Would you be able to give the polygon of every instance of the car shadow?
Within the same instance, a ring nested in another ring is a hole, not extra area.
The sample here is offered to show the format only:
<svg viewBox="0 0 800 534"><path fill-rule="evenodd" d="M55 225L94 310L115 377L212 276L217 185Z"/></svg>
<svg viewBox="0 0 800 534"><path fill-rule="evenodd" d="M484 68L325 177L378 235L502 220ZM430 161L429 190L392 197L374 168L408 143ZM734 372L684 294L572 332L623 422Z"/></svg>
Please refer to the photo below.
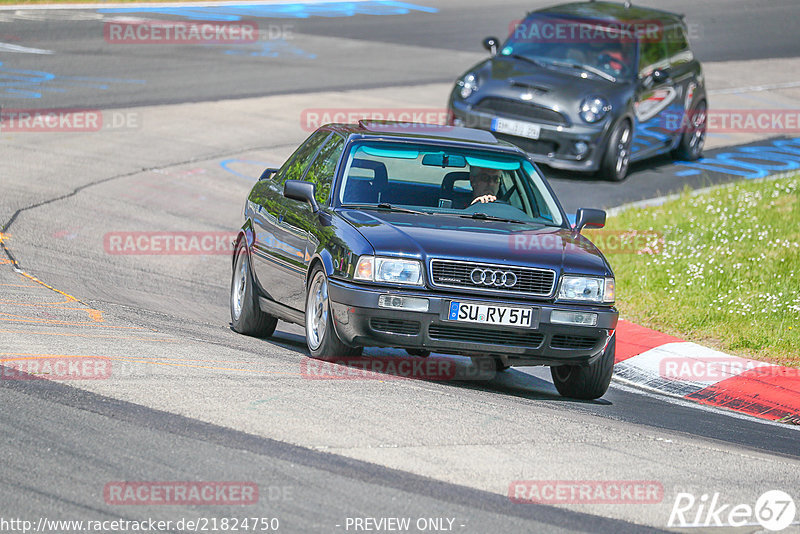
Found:
<svg viewBox="0 0 800 534"><path fill-rule="evenodd" d="M604 405L613 404L605 400L583 400L564 397L560 395L551 381L522 370L531 368L511 368L504 371L496 371L493 360L488 359L476 361L468 357L433 353L428 357L410 356L403 349L380 348L366 348L362 355L335 357L328 361L315 360L309 356L307 350L302 351L307 357L301 364L301 374L310 379L322 379L339 380L344 379L383 380L412 380L443 383L452 387L482 391L488 391L533 400L542 400L569 403Z"/></svg>
<svg viewBox="0 0 800 534"><path fill-rule="evenodd" d="M675 161L669 154L663 154L647 159L631 163L629 169L628 174L625 179L619 182L614 182L600 178L594 173L579 172L557 169L550 167L545 164L539 164L538 166L547 179L565 180L577 182L586 182L616 184L624 184L630 180L635 180L637 174L649 172L661 172L666 168L674 165Z"/></svg>

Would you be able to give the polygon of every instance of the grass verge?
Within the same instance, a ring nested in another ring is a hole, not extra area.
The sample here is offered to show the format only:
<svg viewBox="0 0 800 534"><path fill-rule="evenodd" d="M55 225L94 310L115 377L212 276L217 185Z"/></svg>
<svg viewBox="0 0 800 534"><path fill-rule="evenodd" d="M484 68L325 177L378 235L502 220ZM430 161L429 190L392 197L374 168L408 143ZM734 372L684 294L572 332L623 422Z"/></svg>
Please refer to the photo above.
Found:
<svg viewBox="0 0 800 534"><path fill-rule="evenodd" d="M647 231L659 243L646 253L610 254L608 258L615 272L617 284L617 303L621 316L639 324L738 355L800 368L800 203L798 199L800 175L784 179L741 182L694 196L687 190L677 199L656 207L627 210L609 220L606 231Z"/></svg>

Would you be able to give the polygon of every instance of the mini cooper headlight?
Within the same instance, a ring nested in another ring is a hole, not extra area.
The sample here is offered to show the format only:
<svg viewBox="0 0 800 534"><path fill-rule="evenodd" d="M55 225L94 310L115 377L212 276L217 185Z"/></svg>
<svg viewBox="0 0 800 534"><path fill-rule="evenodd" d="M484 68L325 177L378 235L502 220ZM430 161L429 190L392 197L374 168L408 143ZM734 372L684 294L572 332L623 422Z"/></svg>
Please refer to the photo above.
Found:
<svg viewBox="0 0 800 534"><path fill-rule="evenodd" d="M473 73L469 73L456 83L459 87L458 92L459 96L463 99L465 99L472 95L476 90L477 92L479 86L477 74Z"/></svg>
<svg viewBox="0 0 800 534"><path fill-rule="evenodd" d="M605 98L598 96L592 96L587 98L582 103L579 112L581 118L588 123L594 123L602 120L609 111L613 108Z"/></svg>
<svg viewBox="0 0 800 534"><path fill-rule="evenodd" d="M414 285L422 285L422 267L420 261L383 257L363 256L359 258L354 275L354 279L362 281L392 283Z"/></svg>
<svg viewBox="0 0 800 534"><path fill-rule="evenodd" d="M558 295L558 299L578 301L585 301L599 303L614 303L615 294L615 286L613 278L608 278L577 276L566 275L562 277Z"/></svg>

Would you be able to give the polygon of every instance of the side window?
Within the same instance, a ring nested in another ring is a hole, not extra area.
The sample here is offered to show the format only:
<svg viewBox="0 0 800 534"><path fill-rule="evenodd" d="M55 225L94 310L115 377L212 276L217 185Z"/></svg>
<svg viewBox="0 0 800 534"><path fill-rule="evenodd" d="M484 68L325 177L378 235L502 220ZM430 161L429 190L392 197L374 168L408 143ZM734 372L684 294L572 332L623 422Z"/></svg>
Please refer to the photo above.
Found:
<svg viewBox="0 0 800 534"><path fill-rule="evenodd" d="M274 180L277 184L282 184L289 179L302 179L303 174L306 169L319 148L325 140L330 135L330 131L317 131L308 138L290 157L279 170L276 174Z"/></svg>
<svg viewBox="0 0 800 534"><path fill-rule="evenodd" d="M316 199L320 204L324 204L329 197L332 183L337 164L342 154L344 146L344 139L337 134L333 134L327 142L321 149L315 160L310 165L304 179L316 184Z"/></svg>
<svg viewBox="0 0 800 534"><path fill-rule="evenodd" d="M665 44L663 40L654 41L642 40L640 44L639 73L639 77L643 78L647 76L655 70L659 68L667 68L668 62L665 48Z"/></svg>
<svg viewBox="0 0 800 534"><path fill-rule="evenodd" d="M693 59L693 55L690 49L686 35L682 27L676 26L667 31L666 42L667 54L670 60L671 65L677 65L691 61Z"/></svg>

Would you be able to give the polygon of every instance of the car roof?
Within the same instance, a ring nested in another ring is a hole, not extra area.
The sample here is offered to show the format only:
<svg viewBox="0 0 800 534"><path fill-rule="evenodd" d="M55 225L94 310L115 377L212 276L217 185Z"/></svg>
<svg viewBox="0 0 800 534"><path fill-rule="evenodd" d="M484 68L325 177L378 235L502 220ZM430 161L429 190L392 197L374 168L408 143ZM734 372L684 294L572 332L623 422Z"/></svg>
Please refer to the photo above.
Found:
<svg viewBox="0 0 800 534"><path fill-rule="evenodd" d="M392 140L410 142L444 142L448 144L468 144L473 147L477 145L483 148L507 150L512 149L519 151L516 146L503 140L498 140L490 131L454 126L422 123L391 121L378 121L362 120L355 124L344 124L340 123L328 124L321 128L331 129L349 137L356 137L361 139Z"/></svg>
<svg viewBox="0 0 800 534"><path fill-rule="evenodd" d="M545 14L566 15L603 21L657 20L669 24L682 24L683 15L662 10L614 2L600 2L591 1L587 2L578 2L558 5L534 11L528 14Z"/></svg>

